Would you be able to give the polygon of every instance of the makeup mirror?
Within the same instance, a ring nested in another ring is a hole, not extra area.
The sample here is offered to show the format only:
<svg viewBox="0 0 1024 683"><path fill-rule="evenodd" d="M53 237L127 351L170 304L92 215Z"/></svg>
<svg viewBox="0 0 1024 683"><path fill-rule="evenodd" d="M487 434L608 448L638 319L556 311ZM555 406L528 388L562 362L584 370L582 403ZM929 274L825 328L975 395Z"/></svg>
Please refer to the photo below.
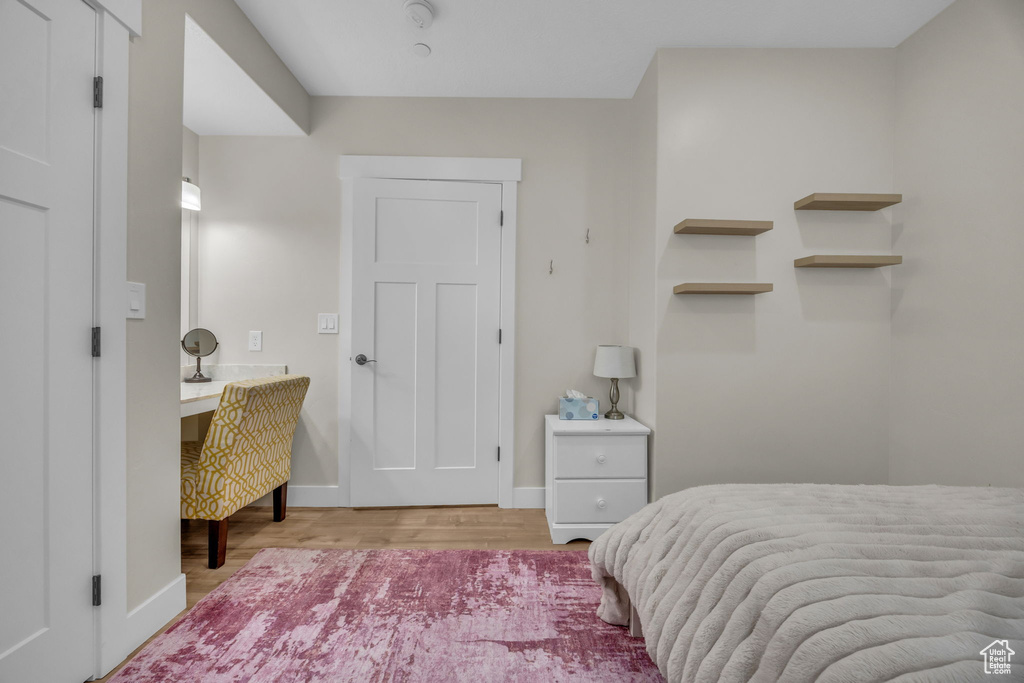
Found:
<svg viewBox="0 0 1024 683"><path fill-rule="evenodd" d="M214 334L205 328L196 328L189 331L181 341L182 349L188 354L196 358L196 373L190 378L186 378L183 382L192 383L209 382L212 378L205 377L201 371L201 359L213 353L218 346L218 342Z"/></svg>

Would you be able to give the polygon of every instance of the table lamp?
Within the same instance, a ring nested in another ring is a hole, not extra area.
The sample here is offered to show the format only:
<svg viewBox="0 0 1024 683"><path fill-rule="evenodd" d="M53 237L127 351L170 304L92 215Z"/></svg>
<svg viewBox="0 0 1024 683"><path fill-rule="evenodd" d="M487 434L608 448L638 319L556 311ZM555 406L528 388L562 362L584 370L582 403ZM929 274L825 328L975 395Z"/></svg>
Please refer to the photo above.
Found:
<svg viewBox="0 0 1024 683"><path fill-rule="evenodd" d="M625 415L616 409L619 398L618 380L622 378L631 378L636 376L633 347L614 345L598 345L596 354L593 374L598 377L611 378L610 399L611 409L605 413L605 419L623 419Z"/></svg>

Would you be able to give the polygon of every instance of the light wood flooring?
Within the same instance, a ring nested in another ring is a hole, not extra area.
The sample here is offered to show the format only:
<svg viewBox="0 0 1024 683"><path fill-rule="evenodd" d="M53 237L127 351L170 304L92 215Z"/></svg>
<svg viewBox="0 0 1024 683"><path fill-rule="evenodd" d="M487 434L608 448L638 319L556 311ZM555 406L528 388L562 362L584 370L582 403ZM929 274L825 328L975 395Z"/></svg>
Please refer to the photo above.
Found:
<svg viewBox="0 0 1024 683"><path fill-rule="evenodd" d="M357 509L345 508L290 508L283 522L274 524L270 507L247 507L230 517L227 556L225 565L213 571L207 567L207 524L196 520L182 530L182 570L186 575L188 610L265 547L362 549L383 548L418 549L505 549L584 550L589 546L589 541L578 541L564 545L552 545L549 535L544 511L539 509L502 509L492 506L468 507L394 508ZM178 615L162 629L161 633L184 615L187 610ZM100 681L107 681L116 670Z"/></svg>

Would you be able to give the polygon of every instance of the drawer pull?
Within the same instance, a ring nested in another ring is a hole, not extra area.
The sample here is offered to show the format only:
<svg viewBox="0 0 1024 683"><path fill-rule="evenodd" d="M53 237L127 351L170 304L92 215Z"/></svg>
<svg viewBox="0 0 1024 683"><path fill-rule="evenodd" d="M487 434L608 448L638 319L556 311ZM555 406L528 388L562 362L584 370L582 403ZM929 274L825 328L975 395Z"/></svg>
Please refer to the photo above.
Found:
<svg viewBox="0 0 1024 683"><path fill-rule="evenodd" d="M604 509L608 506L607 505L606 501L603 499L598 499L597 503L597 507L600 509Z"/></svg>
<svg viewBox="0 0 1024 683"><path fill-rule="evenodd" d="M603 455L598 455L596 459L599 464L605 464L607 460L606 456L602 454Z"/></svg>

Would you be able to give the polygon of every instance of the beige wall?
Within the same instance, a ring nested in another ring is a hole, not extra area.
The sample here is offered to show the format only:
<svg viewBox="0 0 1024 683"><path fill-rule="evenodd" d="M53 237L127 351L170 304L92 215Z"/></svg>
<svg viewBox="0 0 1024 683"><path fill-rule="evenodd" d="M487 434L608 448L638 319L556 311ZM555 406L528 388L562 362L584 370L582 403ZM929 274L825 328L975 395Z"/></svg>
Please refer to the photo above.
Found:
<svg viewBox="0 0 1024 683"><path fill-rule="evenodd" d="M890 192L893 188L892 162L895 66L893 50L783 50L669 49L658 52L658 147L656 232L657 434L654 456L655 493L657 497L694 485L731 482L885 483L888 463L890 273L883 270L793 269L793 258L816 253L888 253L892 231L888 213L794 212L792 202L812 192ZM686 218L774 220L774 230L756 237L674 236L673 225ZM753 296L676 296L671 293L676 283L705 281L772 282L775 292Z"/></svg>
<svg viewBox="0 0 1024 683"><path fill-rule="evenodd" d="M127 279L147 284L147 319L127 321L127 547L128 607L133 609L180 574L179 523L179 391L180 259L180 182L183 159L182 99L184 20L186 10L301 125L306 94L232 0L144 0L142 35L130 45L128 228Z"/></svg>
<svg viewBox="0 0 1024 683"><path fill-rule="evenodd" d="M338 482L338 336L316 334L316 313L338 311L341 204L337 160L341 154L523 158L523 179L519 186L517 264L516 486L543 486L543 415L557 410L556 397L570 386L605 398L608 383L592 376L594 346L599 343L627 343L626 239L625 124L629 102L621 100L584 100L313 98L312 132L308 139L201 137L200 158L204 202L201 217L201 319L223 340L218 362L286 363L290 370L313 378L294 443L293 485L330 485ZM263 352L246 351L247 330L263 330Z"/></svg>
<svg viewBox="0 0 1024 683"><path fill-rule="evenodd" d="M628 153L629 187L628 226L629 266L628 273L629 311L629 344L636 347L637 377L626 383L632 390L632 416L653 430L648 445L652 453L657 439L656 414L657 361L655 313L656 289L655 213L656 209L658 123L658 59L656 54L635 93L629 107L628 136L630 147ZM651 476L649 483L653 489L656 472L650 467Z"/></svg>
<svg viewBox="0 0 1024 683"><path fill-rule="evenodd" d="M958 0L898 48L896 186L905 199L896 215L894 249L905 256L905 265L894 273L891 482L978 485L1024 485L1024 268L1024 213L1020 210L1024 186L1024 3L1019 0Z"/></svg>

